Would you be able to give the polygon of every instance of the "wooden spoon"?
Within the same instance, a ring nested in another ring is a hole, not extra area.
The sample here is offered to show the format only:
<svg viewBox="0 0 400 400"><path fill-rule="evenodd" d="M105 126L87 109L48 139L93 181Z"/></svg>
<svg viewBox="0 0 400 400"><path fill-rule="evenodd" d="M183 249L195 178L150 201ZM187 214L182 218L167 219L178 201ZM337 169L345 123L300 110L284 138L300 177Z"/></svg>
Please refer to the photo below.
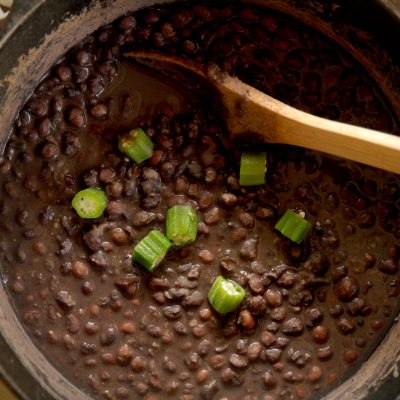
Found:
<svg viewBox="0 0 400 400"><path fill-rule="evenodd" d="M216 66L207 68L181 57L145 51L133 51L125 53L125 57L130 57L141 63L162 71L171 70L179 68L189 72L209 81L220 94L222 104L224 108L226 125L230 133L233 137L247 133L258 134L261 140L266 142L288 144L316 150L400 174L400 137L385 133L321 118L296 109L281 102L244 83L238 79L221 72Z"/></svg>

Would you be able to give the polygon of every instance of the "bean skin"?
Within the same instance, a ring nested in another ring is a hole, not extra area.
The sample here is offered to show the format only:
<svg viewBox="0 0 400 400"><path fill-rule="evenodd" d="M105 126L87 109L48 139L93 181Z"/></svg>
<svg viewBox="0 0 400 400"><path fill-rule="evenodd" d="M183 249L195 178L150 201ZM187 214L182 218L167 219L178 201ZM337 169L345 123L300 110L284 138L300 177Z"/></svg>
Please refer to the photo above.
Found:
<svg viewBox="0 0 400 400"><path fill-rule="evenodd" d="M87 124L85 112L80 108L78 107L71 107L67 112L67 113L66 117L71 126L75 128L82 128Z"/></svg>
<svg viewBox="0 0 400 400"><path fill-rule="evenodd" d="M313 339L318 343L324 343L327 341L329 333L328 329L324 326L320 325L318 325L314 327L312 331Z"/></svg>

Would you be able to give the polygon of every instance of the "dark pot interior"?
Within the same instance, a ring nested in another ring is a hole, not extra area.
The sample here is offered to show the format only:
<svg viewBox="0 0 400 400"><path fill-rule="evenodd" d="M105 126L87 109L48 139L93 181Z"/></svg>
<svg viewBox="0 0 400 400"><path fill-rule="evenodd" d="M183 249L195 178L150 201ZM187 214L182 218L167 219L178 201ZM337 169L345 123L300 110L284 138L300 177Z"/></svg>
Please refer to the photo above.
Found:
<svg viewBox="0 0 400 400"><path fill-rule="evenodd" d="M4 148L16 112L44 74L64 53L97 28L110 22L129 11L154 4L153 0L138 0L134 2L127 0L102 1L78 0L18 0L15 5L8 31L0 41L0 102L2 113L0 124L0 150ZM360 0L331 2L292 0L288 1L268 0L257 2L290 14L317 28L352 51L368 69L372 78L379 82L385 95L400 117L400 76L395 66L400 64L400 55L396 38L400 37L400 6L396 1L364 2ZM46 399L90 399L87 395L81 392L70 383L48 362L32 343L16 316L5 288L0 286L0 301L2 305L0 312L0 372L21 398L33 400ZM394 399L399 391L398 378L400 366L400 325L396 322L387 333L380 346L354 375L324 398L329 399ZM358 28L373 34L360 34ZM389 53L394 63L389 65Z"/></svg>

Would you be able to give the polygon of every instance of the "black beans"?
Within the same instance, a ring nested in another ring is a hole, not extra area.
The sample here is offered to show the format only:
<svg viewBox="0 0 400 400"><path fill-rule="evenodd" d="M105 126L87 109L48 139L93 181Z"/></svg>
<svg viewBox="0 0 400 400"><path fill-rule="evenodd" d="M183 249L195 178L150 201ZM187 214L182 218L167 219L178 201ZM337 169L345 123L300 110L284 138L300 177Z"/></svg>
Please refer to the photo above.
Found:
<svg viewBox="0 0 400 400"><path fill-rule="evenodd" d="M275 377L271 372L268 371L264 373L263 379L265 384L268 389L270 389L275 388L278 383L277 379Z"/></svg>
<svg viewBox="0 0 400 400"><path fill-rule="evenodd" d="M294 317L285 322L282 326L282 332L288 335L291 335L295 336L301 334L304 328L303 327L303 322L298 318Z"/></svg>
<svg viewBox="0 0 400 400"><path fill-rule="evenodd" d="M213 398L218 391L219 389L219 382L218 384L217 380L212 380L211 382L203 386L203 387L200 392L200 395L202 399L208 400Z"/></svg>
<svg viewBox="0 0 400 400"><path fill-rule="evenodd" d="M60 65L56 67L56 73L59 79L64 82L70 81L72 77L72 73L71 68L65 65Z"/></svg>
<svg viewBox="0 0 400 400"><path fill-rule="evenodd" d="M264 345L264 346L268 347L276 342L276 337L272 333L267 331L263 331L261 335L261 340Z"/></svg>
<svg viewBox="0 0 400 400"><path fill-rule="evenodd" d="M320 325L318 325L314 327L312 331L313 338L316 342L320 343L324 343L327 341L329 334L328 328L325 328L327 327Z"/></svg>
<svg viewBox="0 0 400 400"><path fill-rule="evenodd" d="M246 357L241 356L236 354L232 354L229 359L230 362L234 367L239 368L244 368L247 366L248 362L246 358Z"/></svg>
<svg viewBox="0 0 400 400"><path fill-rule="evenodd" d="M73 297L66 291L59 291L56 296L56 300L62 309L69 311L76 305L76 303Z"/></svg>
<svg viewBox="0 0 400 400"><path fill-rule="evenodd" d="M323 361L326 360L330 359L332 357L333 353L331 346L326 346L318 349L317 354L318 359L323 360Z"/></svg>
<svg viewBox="0 0 400 400"><path fill-rule="evenodd" d="M90 113L93 117L97 119L101 119L106 117L108 113L108 107L107 105L103 103L100 103L96 105L92 107L91 106Z"/></svg>
<svg viewBox="0 0 400 400"><path fill-rule="evenodd" d="M138 292L139 289L140 279L137 275L131 274L129 275L121 276L114 280L114 285L120 290L123 295L130 299L134 298Z"/></svg>
<svg viewBox="0 0 400 400"><path fill-rule="evenodd" d="M367 310L367 304L363 298L357 297L347 304L346 309L349 315L353 316L360 315L363 310Z"/></svg>
<svg viewBox="0 0 400 400"><path fill-rule="evenodd" d="M263 280L259 277L255 275L250 278L248 284L253 293L259 294L263 292L264 290L264 285Z"/></svg>
<svg viewBox="0 0 400 400"><path fill-rule="evenodd" d="M63 140L62 145L63 153L67 156L72 156L76 154L79 150L81 146L80 143L79 136L75 134L70 132L66 132L63 136Z"/></svg>
<svg viewBox="0 0 400 400"><path fill-rule="evenodd" d="M344 354L344 359L347 363L351 364L355 362L357 359L359 355L357 351L349 349L345 349Z"/></svg>
<svg viewBox="0 0 400 400"><path fill-rule="evenodd" d="M221 216L220 210L218 207L214 207L205 213L204 217L204 221L207 225L211 225L215 224L220 220Z"/></svg>
<svg viewBox="0 0 400 400"><path fill-rule="evenodd" d="M261 359L270 362L268 363L274 364L280 360L282 354L282 350L281 350L277 348L268 348L270 349L263 350L261 354Z"/></svg>
<svg viewBox="0 0 400 400"><path fill-rule="evenodd" d="M327 257L322 253L320 251L316 251L309 256L309 260L306 263L305 268L309 269L312 273L318 276L321 276L325 274L329 267L329 261Z"/></svg>
<svg viewBox="0 0 400 400"><path fill-rule="evenodd" d="M279 290L269 289L265 292L264 297L264 298L268 304L272 307L278 307L282 305L282 295L280 291Z"/></svg>
<svg viewBox="0 0 400 400"><path fill-rule="evenodd" d="M234 242L238 242L243 240L247 237L247 233L248 233L247 229L243 227L238 227L234 229L232 233L232 238Z"/></svg>
<svg viewBox="0 0 400 400"><path fill-rule="evenodd" d="M15 183L10 181L5 183L4 182L3 189L8 196L13 199L15 199L19 196L18 195L17 189Z"/></svg>
<svg viewBox="0 0 400 400"><path fill-rule="evenodd" d="M186 327L183 323L178 321L179 322L174 323L173 328L175 332L179 335L183 335L181 336L187 335L188 331Z"/></svg>
<svg viewBox="0 0 400 400"><path fill-rule="evenodd" d="M128 30L132 29L136 27L136 18L133 16L127 16L123 18L122 18L119 24L119 28L122 30Z"/></svg>
<svg viewBox="0 0 400 400"><path fill-rule="evenodd" d="M306 310L305 315L306 319L306 323L307 327L312 327L317 324L321 322L323 318L323 314L319 308L311 308L313 309Z"/></svg>
<svg viewBox="0 0 400 400"><path fill-rule="evenodd" d="M368 228L373 226L375 222L375 217L372 213L368 212L363 212L359 214L357 218L357 222L360 228Z"/></svg>
<svg viewBox="0 0 400 400"><path fill-rule="evenodd" d="M240 255L242 259L247 260L252 260L256 258L257 256L257 252L258 240L254 239L250 239L246 241L245 241L241 247L240 250Z"/></svg>
<svg viewBox="0 0 400 400"><path fill-rule="evenodd" d="M72 127L77 128L84 128L87 122L85 113L82 109L78 107L72 107L67 111L66 118L67 120Z"/></svg>
<svg viewBox="0 0 400 400"><path fill-rule="evenodd" d="M242 327L247 330L250 330L254 328L256 324L256 321L252 315L249 311L250 310L241 310L239 314L239 321Z"/></svg>
<svg viewBox="0 0 400 400"><path fill-rule="evenodd" d="M275 215L273 208L265 207L258 207L256 210L255 215L257 218L265 220L270 219L272 219Z"/></svg>
<svg viewBox="0 0 400 400"><path fill-rule="evenodd" d="M258 359L260 356L262 350L262 346L261 343L257 342L254 342L250 344L247 351L247 357L250 361L254 361Z"/></svg>
<svg viewBox="0 0 400 400"><path fill-rule="evenodd" d="M182 306L187 307L198 307L202 304L204 300L204 296L203 293L197 290L194 290L190 295L186 296L182 302Z"/></svg>
<svg viewBox="0 0 400 400"><path fill-rule="evenodd" d="M76 58L77 63L82 66L87 65L90 63L91 59L91 57L89 53L84 50L79 50L76 54L75 58Z"/></svg>
<svg viewBox="0 0 400 400"><path fill-rule="evenodd" d="M337 317L343 314L344 310L343 306L340 304L335 304L331 306L329 311L330 313L333 317Z"/></svg>
<svg viewBox="0 0 400 400"><path fill-rule="evenodd" d="M287 309L284 307L280 307L273 309L270 313L270 317L272 321L280 322L284 320L286 318L287 314Z"/></svg>
<svg viewBox="0 0 400 400"><path fill-rule="evenodd" d="M379 264L379 269L383 272L387 274L393 275L397 273L399 269L398 264L392 259L382 259Z"/></svg>
<svg viewBox="0 0 400 400"><path fill-rule="evenodd" d="M352 277L348 276L343 278L336 284L335 290L337 297L341 300L347 302L353 299L358 294L359 290L359 285L356 279Z"/></svg>
<svg viewBox="0 0 400 400"><path fill-rule="evenodd" d="M221 379L224 383L229 384L233 386L240 386L243 382L243 378L241 375L234 371L230 368L225 368L221 373Z"/></svg>
<svg viewBox="0 0 400 400"><path fill-rule="evenodd" d="M85 278L89 273L89 269L88 265L84 262L80 261L75 261L72 265L72 273L76 278L81 279Z"/></svg>
<svg viewBox="0 0 400 400"><path fill-rule="evenodd" d="M199 196L199 198L198 203L201 210L205 210L209 208L213 205L214 199L213 195L207 191L202 191ZM215 214L216 214L218 209L216 209L212 212ZM211 214L208 218L212 218Z"/></svg>
<svg viewBox="0 0 400 400"><path fill-rule="evenodd" d="M185 357L184 361L187 367L191 370L197 370L200 366L202 361L199 355L195 352L192 353Z"/></svg>
<svg viewBox="0 0 400 400"><path fill-rule="evenodd" d="M97 352L97 348L96 344L85 341L81 343L80 350L83 355L95 354Z"/></svg>
<svg viewBox="0 0 400 400"><path fill-rule="evenodd" d="M255 224L255 221L253 216L249 213L240 213L238 217L239 219L239 220L243 226L249 229L253 229Z"/></svg>
<svg viewBox="0 0 400 400"><path fill-rule="evenodd" d="M220 355L218 354L213 356L209 359L209 363L212 368L217 370L222 368L226 363L226 358L224 355Z"/></svg>
<svg viewBox="0 0 400 400"><path fill-rule="evenodd" d="M42 117L48 114L48 105L45 99L37 98L36 98L29 101L26 106L28 110L29 111L36 116L38 116Z"/></svg>
<svg viewBox="0 0 400 400"><path fill-rule="evenodd" d="M346 266L342 265L335 267L332 272L333 272L333 278L334 282L338 282L348 274L348 269Z"/></svg>
<svg viewBox="0 0 400 400"><path fill-rule="evenodd" d="M163 312L166 318L172 320L176 320L180 318L182 314L182 310L181 306L177 305L172 305L174 306L167 306L163 308Z"/></svg>
<svg viewBox="0 0 400 400"><path fill-rule="evenodd" d="M195 53L198 47L197 46L196 42L195 42L191 40L185 40L182 44L182 49L184 53L191 54ZM208 183L211 183L211 180L209 180ZM207 182L207 177L206 180ZM213 179L212 181L214 181Z"/></svg>
<svg viewBox="0 0 400 400"><path fill-rule="evenodd" d="M76 315L72 314L68 314L66 318L66 325L67 329L71 334L75 334L79 332L80 327L80 323L79 320Z"/></svg>
<svg viewBox="0 0 400 400"><path fill-rule="evenodd" d="M370 169L366 177L363 166L331 159L314 152L280 146L268 149L267 185L241 187L238 177L241 148L230 148L219 114L182 94L168 93L167 100L143 110L137 78L131 78L131 68L118 55L130 50L151 49L184 56L201 65L217 64L222 70L274 96L317 115L375 128L386 127L398 130L373 86L352 62L322 36L271 11L245 4L209 4L157 6L124 16L88 38L55 66L20 112L0 165L0 186L4 195L0 201L0 251L9 285L29 331L50 344L45 350L68 372L72 364L97 396L120 399L138 396L151 400L167 397L189 400L196 398L228 400L229 396L246 399L305 398L341 378L346 368L337 369L337 361L350 366L368 350L366 333L383 332L400 292L399 270L400 248L397 244L399 183L395 176ZM176 204L188 204L197 210L200 218L197 241L180 249L172 248L151 275L132 259L132 246L154 228L165 232L165 210ZM236 311L222 316L211 308L206 294L218 273L241 284L247 295ZM305 211L314 226L306 240L299 245L278 237L273 227L281 213L288 208ZM106 213L96 220L80 219L69 205L74 193L86 187L100 187L108 196ZM155 145L151 158L137 165L118 150L118 134L132 128L142 127ZM190 86L196 101L199 97L197 86Z"/></svg>
<svg viewBox="0 0 400 400"><path fill-rule="evenodd" d="M147 212L145 211L140 211L134 215L133 220L133 225L136 227L140 227L148 225L153 222L156 218L156 214Z"/></svg>
<svg viewBox="0 0 400 400"><path fill-rule="evenodd" d="M223 193L220 198L220 202L223 206L230 207L234 207L237 203L237 198L234 194L228 193Z"/></svg>
<svg viewBox="0 0 400 400"><path fill-rule="evenodd" d="M132 347L127 344L123 344L118 350L117 353L117 359L120 364L125 365L129 364L133 356L133 351Z"/></svg>
<svg viewBox="0 0 400 400"><path fill-rule="evenodd" d="M346 335L354 332L356 328L353 322L350 320L346 318L340 318L338 322L338 327L342 334Z"/></svg>
<svg viewBox="0 0 400 400"><path fill-rule="evenodd" d="M106 256L103 251L99 251L97 252L92 254L89 259L92 264L99 269L105 269L109 263Z"/></svg>
<svg viewBox="0 0 400 400"><path fill-rule="evenodd" d="M114 218L118 218L127 214L127 205L118 200L111 200L113 201L109 201L107 205L106 210L109 215Z"/></svg>

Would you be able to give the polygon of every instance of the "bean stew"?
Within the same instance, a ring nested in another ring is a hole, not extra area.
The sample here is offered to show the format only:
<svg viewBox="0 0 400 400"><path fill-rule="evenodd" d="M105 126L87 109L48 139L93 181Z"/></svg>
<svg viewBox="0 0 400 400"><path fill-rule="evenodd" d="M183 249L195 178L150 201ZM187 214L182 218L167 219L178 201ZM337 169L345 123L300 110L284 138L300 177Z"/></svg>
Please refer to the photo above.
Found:
<svg viewBox="0 0 400 400"><path fill-rule="evenodd" d="M376 347L398 311L400 287L400 176L320 153L284 145L232 144L221 121L220 112L200 86L197 91L123 58L125 50L148 49L182 55L199 63L212 64L286 103L319 116L399 134L398 118L383 96L378 86L349 54L321 34L281 13L240 3L182 2L140 10L98 30L66 55L51 69L19 112L0 163L0 254L2 276L25 328L45 356L71 380L97 399L203 399L236 400L313 399L330 390L356 369ZM252 186L239 184L241 154L255 151L267 153L265 183ZM177 234L158 256L148 256L146 270L132 251L154 229L167 236L166 226ZM304 232L291 241L274 227L288 209L311 223ZM117 145L123 134L141 128L146 146L138 164ZM219 275L239 285L244 291L229 285L226 293L238 289L237 295L216 306L208 292ZM188 218L167 213L175 206L188 206L196 212ZM77 198L79 215L70 204L77 192L89 188L92 198ZM176 218L178 228L168 224L167 218ZM190 221L197 222L197 232L190 227ZM183 220L189 221L187 231L182 228Z"/></svg>

